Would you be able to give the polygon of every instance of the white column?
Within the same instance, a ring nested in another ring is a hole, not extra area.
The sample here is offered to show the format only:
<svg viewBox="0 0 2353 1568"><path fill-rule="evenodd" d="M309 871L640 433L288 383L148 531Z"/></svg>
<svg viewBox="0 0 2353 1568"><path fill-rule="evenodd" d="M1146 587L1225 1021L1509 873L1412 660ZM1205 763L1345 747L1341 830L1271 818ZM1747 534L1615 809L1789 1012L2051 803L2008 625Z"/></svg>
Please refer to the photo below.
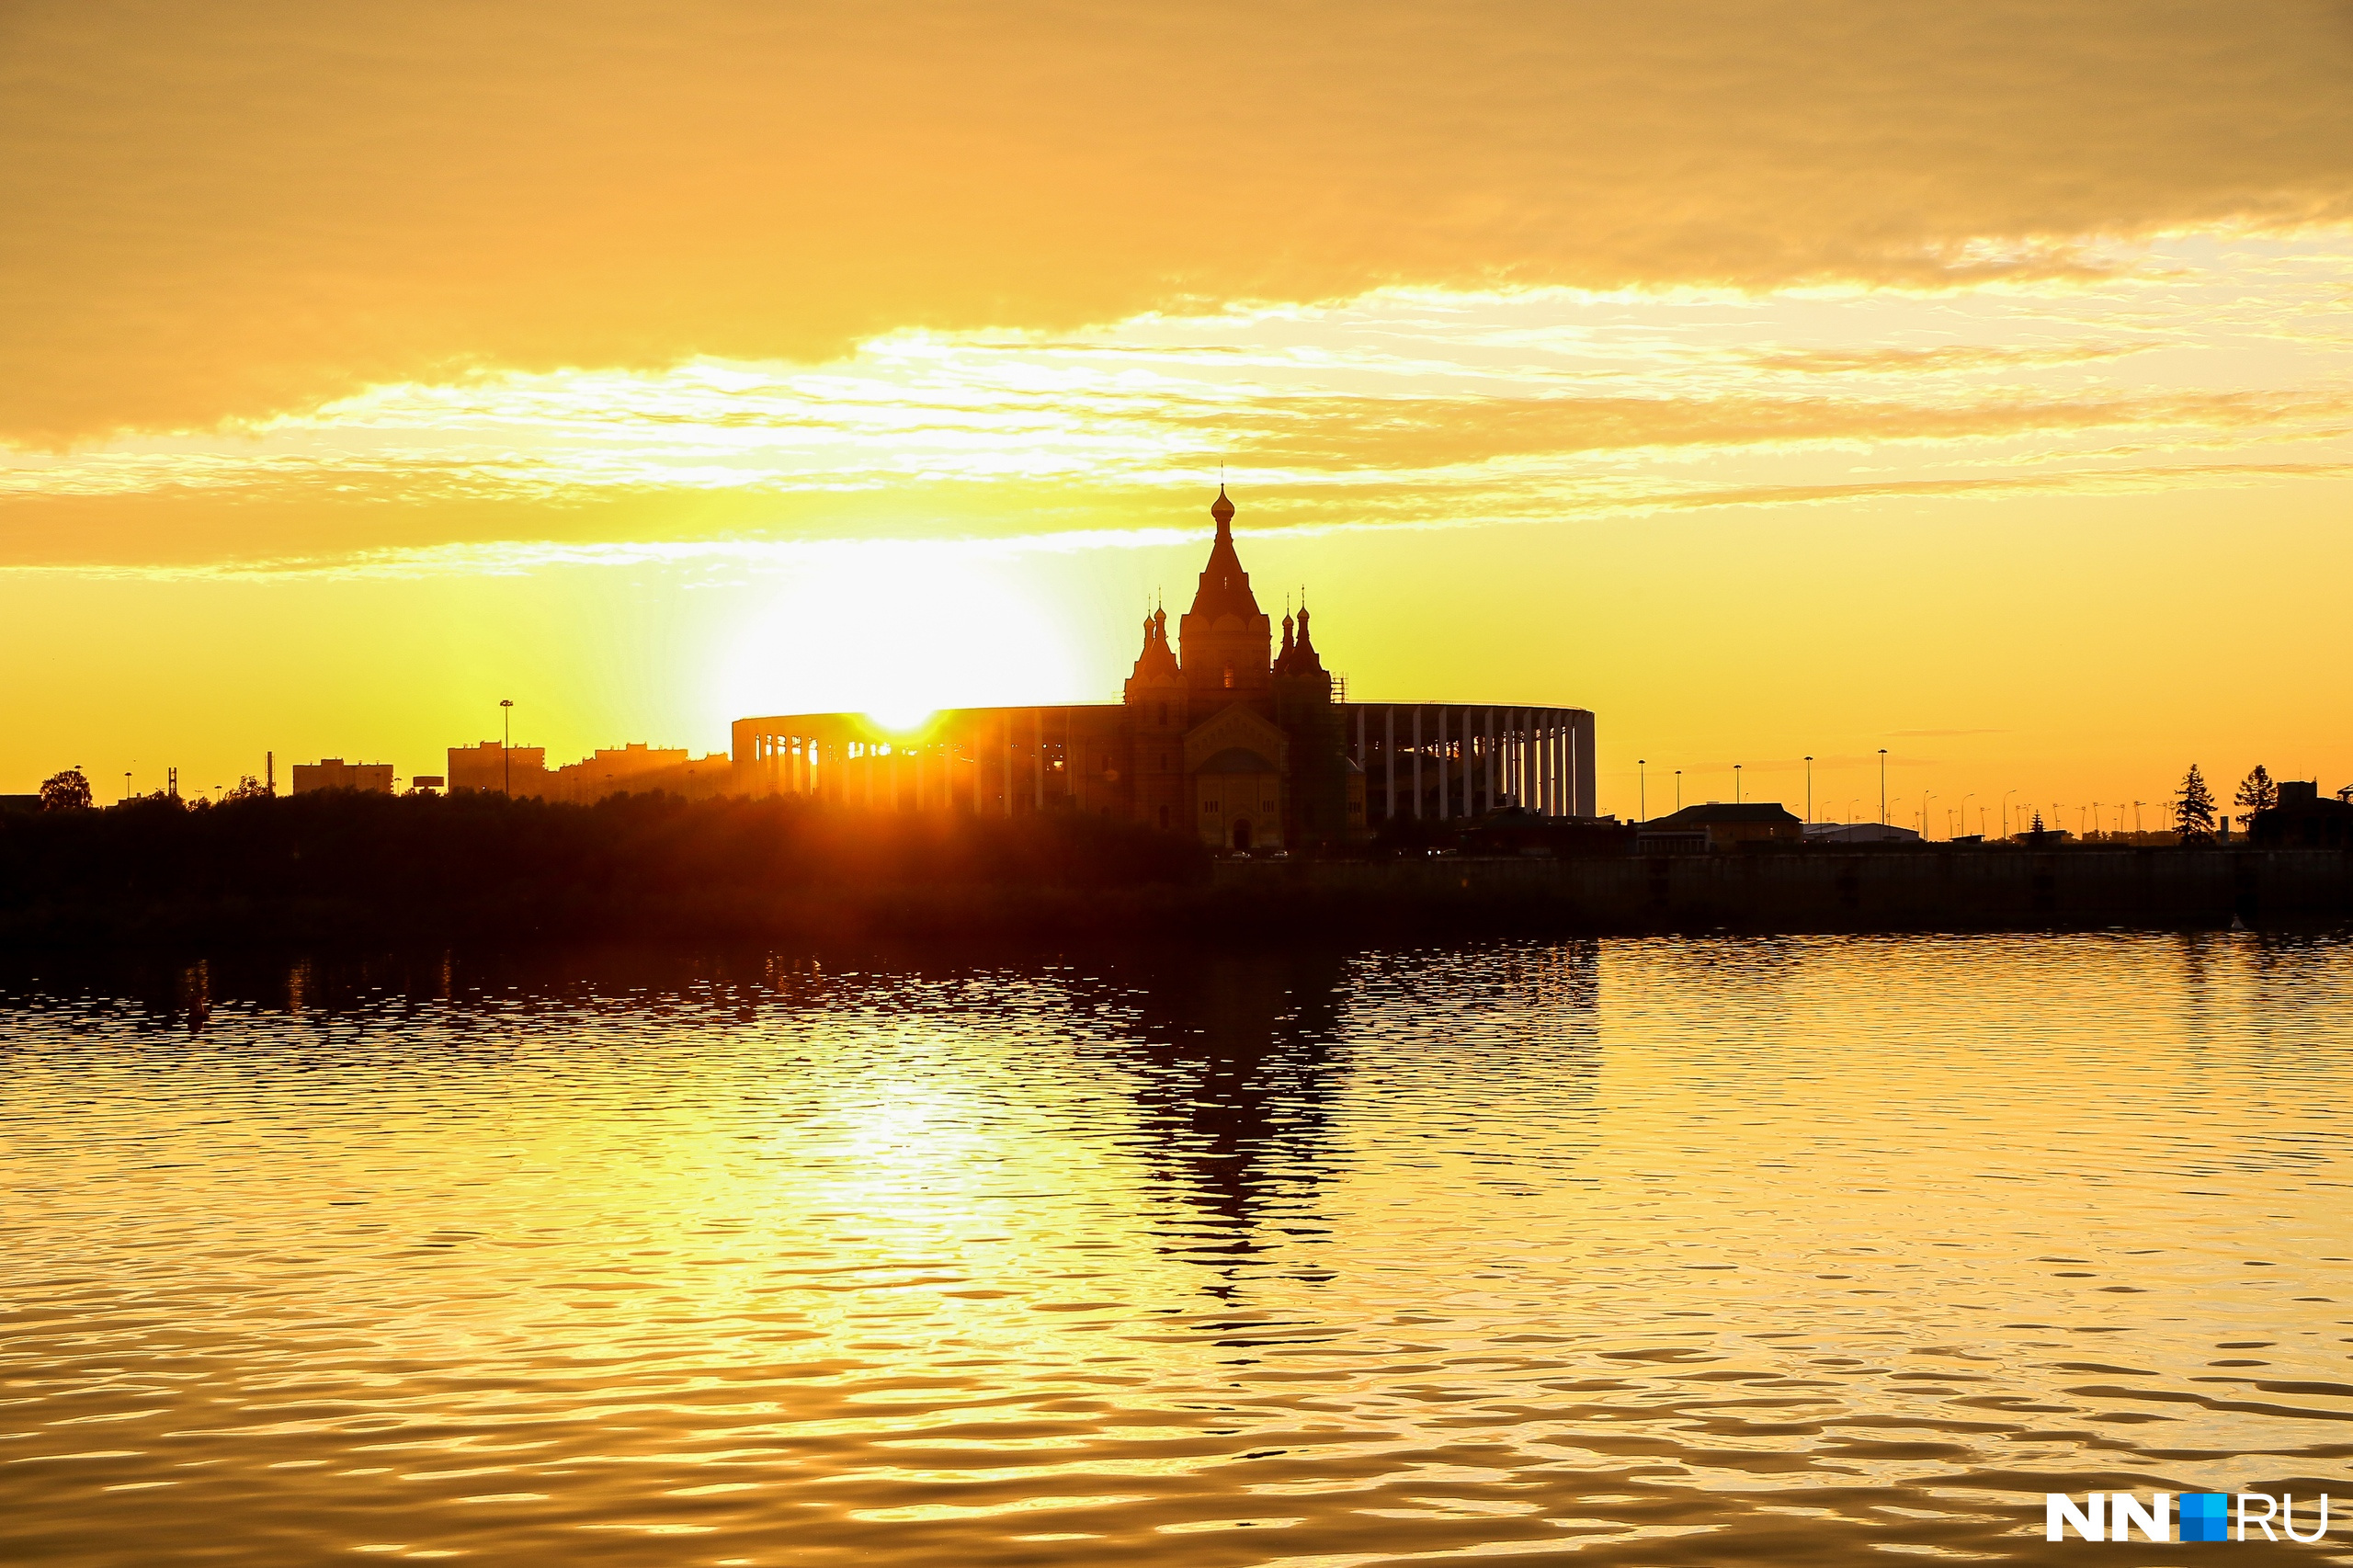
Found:
<svg viewBox="0 0 2353 1568"><path fill-rule="evenodd" d="M1511 775L1510 790L1513 805L1524 809L1529 805L1527 772L1527 710L1514 710L1511 718Z"/></svg>
<svg viewBox="0 0 2353 1568"><path fill-rule="evenodd" d="M1538 710L1535 714L1539 809L1542 814L1549 816L1556 814L1555 790L1556 787L1553 762L1552 715L1550 710Z"/></svg>
<svg viewBox="0 0 2353 1568"><path fill-rule="evenodd" d="M1576 710L1572 716L1572 728L1574 748L1573 767L1574 814L1588 816L1597 813L1596 768L1595 718L1590 710Z"/></svg>
<svg viewBox="0 0 2353 1568"><path fill-rule="evenodd" d="M1438 781L1437 817L1442 821L1449 817L1449 769L1447 754L1448 735L1448 715L1446 706L1440 705L1435 710Z"/></svg>
<svg viewBox="0 0 2353 1568"><path fill-rule="evenodd" d="M1413 761L1411 777L1413 799L1413 816L1418 820L1423 814L1422 740L1423 708L1417 703L1412 710L1412 732Z"/></svg>
<svg viewBox="0 0 2353 1568"><path fill-rule="evenodd" d="M1486 809L1491 812L1496 808L1496 735L1495 710L1490 707L1485 710L1485 732L1484 749Z"/></svg>
<svg viewBox="0 0 2353 1568"><path fill-rule="evenodd" d="M1395 766L1396 733L1394 707L1392 703L1384 707L1386 733L1384 756L1386 781L1385 797L1385 817L1390 820L1395 819L1396 770Z"/></svg>
<svg viewBox="0 0 2353 1568"><path fill-rule="evenodd" d="M1555 710L1553 718L1556 767L1555 796L1558 808L1556 814L1563 816L1572 814L1574 809L1572 801L1569 746L1569 732L1564 710Z"/></svg>

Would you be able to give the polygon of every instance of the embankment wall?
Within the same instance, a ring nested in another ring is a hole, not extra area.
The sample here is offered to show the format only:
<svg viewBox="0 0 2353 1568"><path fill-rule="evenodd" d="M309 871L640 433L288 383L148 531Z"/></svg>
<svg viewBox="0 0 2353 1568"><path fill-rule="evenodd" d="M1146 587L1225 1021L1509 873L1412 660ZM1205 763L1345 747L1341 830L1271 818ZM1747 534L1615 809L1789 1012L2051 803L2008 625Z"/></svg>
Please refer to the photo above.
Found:
<svg viewBox="0 0 2353 1568"><path fill-rule="evenodd" d="M1521 910L1554 922L1607 929L1707 926L1836 928L2146 924L2213 924L2330 920L2353 915L2353 855L2338 851L2165 847L2047 851L1934 847L1882 851L1829 851L1570 858L1440 857L1371 860L1225 860L1214 866L1215 884L1223 894L1463 912Z"/></svg>

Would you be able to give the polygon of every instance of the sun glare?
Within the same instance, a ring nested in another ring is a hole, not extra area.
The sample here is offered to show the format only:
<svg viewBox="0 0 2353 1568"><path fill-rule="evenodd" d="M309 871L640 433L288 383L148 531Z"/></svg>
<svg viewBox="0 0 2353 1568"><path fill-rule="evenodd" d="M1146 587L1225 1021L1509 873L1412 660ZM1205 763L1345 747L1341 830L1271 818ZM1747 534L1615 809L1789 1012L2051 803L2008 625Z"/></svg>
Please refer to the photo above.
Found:
<svg viewBox="0 0 2353 1568"><path fill-rule="evenodd" d="M941 709L1057 699L1084 688L1072 641L1059 619L1034 601L1017 560L997 558L964 542L894 543L818 550L791 569L789 584L759 604L720 677L733 712L859 711L894 733L912 733Z"/></svg>

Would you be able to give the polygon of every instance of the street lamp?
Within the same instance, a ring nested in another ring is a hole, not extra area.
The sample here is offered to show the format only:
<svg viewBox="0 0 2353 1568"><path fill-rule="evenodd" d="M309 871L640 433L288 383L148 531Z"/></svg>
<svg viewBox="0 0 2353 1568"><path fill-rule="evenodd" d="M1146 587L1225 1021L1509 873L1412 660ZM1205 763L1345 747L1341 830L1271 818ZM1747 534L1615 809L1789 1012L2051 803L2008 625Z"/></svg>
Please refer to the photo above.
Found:
<svg viewBox="0 0 2353 1568"><path fill-rule="evenodd" d="M1879 748L1879 756L1881 762L1881 825L1887 825L1886 767L1887 748Z"/></svg>
<svg viewBox="0 0 2353 1568"><path fill-rule="evenodd" d="M2004 814L2005 830L2004 835L2005 840L2012 836L2007 801L2010 795L2017 792L2016 789L2005 790L2002 799L2002 808Z"/></svg>
<svg viewBox="0 0 2353 1568"><path fill-rule="evenodd" d="M2132 802L2134 827L2136 840L2143 831L2143 824L2141 813L2142 808L2145 802L2137 800Z"/></svg>
<svg viewBox="0 0 2353 1568"><path fill-rule="evenodd" d="M1678 812L1681 805L1680 793L1680 780L1682 770L1678 768L1675 770L1675 798L1676 808Z"/></svg>
<svg viewBox="0 0 2353 1568"><path fill-rule="evenodd" d="M1966 812L1968 801L1973 798L1974 791L1965 792L1961 799L1957 811L1961 828L1965 831L1966 827Z"/></svg>
<svg viewBox="0 0 2353 1568"><path fill-rule="evenodd" d="M1741 774L1742 765L1737 763L1733 766L1735 776L1735 804L1739 803L1741 799Z"/></svg>
<svg viewBox="0 0 2353 1568"><path fill-rule="evenodd" d="M1646 820L1646 759L1638 759L1638 820Z"/></svg>
<svg viewBox="0 0 2353 1568"><path fill-rule="evenodd" d="M1931 837L1927 805L1929 800L1933 798L1933 790L1923 790L1923 805L1920 817L1921 835L1924 841Z"/></svg>
<svg viewBox="0 0 2353 1568"><path fill-rule="evenodd" d="M1806 820L1809 824L1813 821L1813 801L1811 774L1811 765L1813 759L1810 753L1804 758L1806 768Z"/></svg>
<svg viewBox="0 0 2353 1568"><path fill-rule="evenodd" d="M502 710L502 746L503 794L511 801L511 710L514 706L512 699L501 699L499 706Z"/></svg>

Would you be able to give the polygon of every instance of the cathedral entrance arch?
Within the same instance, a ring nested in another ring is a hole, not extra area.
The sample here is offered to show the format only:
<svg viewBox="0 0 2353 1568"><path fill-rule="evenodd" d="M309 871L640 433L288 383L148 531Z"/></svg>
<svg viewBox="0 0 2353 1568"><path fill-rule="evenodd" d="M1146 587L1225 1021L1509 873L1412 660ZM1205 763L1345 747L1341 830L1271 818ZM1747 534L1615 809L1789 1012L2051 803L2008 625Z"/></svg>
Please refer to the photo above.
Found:
<svg viewBox="0 0 2353 1568"><path fill-rule="evenodd" d="M1252 847L1252 827L1248 819L1238 819L1232 824L1231 836L1232 846L1236 850L1246 851Z"/></svg>

